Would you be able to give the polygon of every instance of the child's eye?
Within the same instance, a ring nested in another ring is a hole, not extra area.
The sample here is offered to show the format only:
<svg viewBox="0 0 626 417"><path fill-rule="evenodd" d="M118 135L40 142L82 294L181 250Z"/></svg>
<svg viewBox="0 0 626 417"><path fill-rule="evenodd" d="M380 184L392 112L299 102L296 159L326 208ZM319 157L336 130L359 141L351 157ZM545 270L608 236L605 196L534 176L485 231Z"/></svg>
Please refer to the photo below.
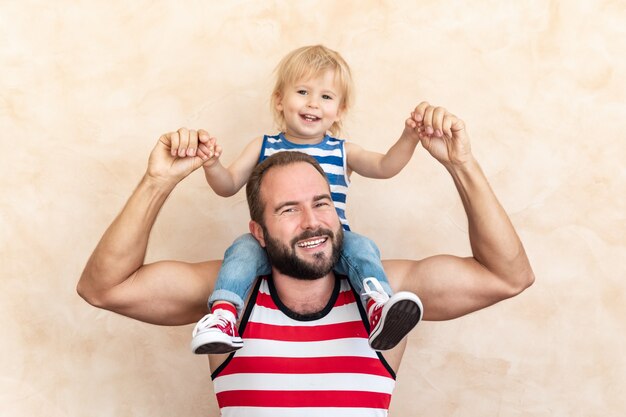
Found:
<svg viewBox="0 0 626 417"><path fill-rule="evenodd" d="M297 94L302 95L307 95L307 91L305 90L299 90L298 89Z"/></svg>
<svg viewBox="0 0 626 417"><path fill-rule="evenodd" d="M329 95L325 94L321 97L326 100L333 100L333 97Z"/></svg>

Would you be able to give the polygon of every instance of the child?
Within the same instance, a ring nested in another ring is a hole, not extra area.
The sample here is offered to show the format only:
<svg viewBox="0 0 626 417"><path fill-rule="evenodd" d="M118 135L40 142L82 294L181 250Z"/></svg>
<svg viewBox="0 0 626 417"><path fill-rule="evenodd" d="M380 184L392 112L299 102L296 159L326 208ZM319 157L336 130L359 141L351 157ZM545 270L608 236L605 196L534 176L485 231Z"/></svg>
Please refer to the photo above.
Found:
<svg viewBox="0 0 626 417"><path fill-rule="evenodd" d="M406 292L392 293L381 263L378 249L371 240L351 232L345 216L345 205L350 173L355 172L368 178L389 178L397 174L409 161L419 140L415 131L415 121L408 119L401 136L385 155L366 150L355 144L329 136L327 132L337 136L341 127L341 119L352 103L352 81L349 67L338 53L320 45L300 48L288 54L277 66L277 80L271 98L271 107L282 132L276 135L259 137L248 144L240 156L226 169L220 162L221 149L212 138L205 143L199 143L197 152L205 161L203 165L207 182L219 196L232 196L244 186L255 165L275 152L295 150L310 154L318 160L328 177L333 201L345 232L342 253L334 271L348 276L351 284L358 293L363 295L370 324L369 345L376 350L392 349L421 319L423 308L416 294ZM270 274L271 269L264 250L251 234L239 237L226 252L216 285L209 301L210 313L198 322L193 332L192 351L198 354L230 352L243 347L243 340L239 337L235 324L254 281L258 276Z"/></svg>

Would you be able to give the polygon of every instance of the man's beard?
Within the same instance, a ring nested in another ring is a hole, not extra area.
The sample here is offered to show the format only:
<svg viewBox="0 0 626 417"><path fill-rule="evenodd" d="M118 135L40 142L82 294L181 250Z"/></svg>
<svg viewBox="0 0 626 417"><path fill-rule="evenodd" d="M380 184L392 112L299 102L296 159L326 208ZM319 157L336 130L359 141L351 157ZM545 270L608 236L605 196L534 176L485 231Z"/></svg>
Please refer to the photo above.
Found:
<svg viewBox="0 0 626 417"><path fill-rule="evenodd" d="M321 228L314 231L306 231L291 240L290 247L288 247L272 237L264 226L262 226L265 238L266 249L270 264L282 273L297 279L306 280L315 280L323 277L331 271L339 259L343 241L343 231L340 227L334 234L331 230ZM332 250L329 258L322 252L315 253L313 256L315 260L311 262L306 261L299 258L296 253L296 245L298 241L325 235L332 241Z"/></svg>

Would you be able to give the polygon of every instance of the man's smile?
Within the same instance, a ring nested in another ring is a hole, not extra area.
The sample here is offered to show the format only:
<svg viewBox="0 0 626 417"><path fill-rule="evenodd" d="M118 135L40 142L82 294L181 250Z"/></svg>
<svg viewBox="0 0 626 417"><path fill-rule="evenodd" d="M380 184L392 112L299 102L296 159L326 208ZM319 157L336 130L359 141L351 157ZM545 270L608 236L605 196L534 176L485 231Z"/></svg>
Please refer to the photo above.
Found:
<svg viewBox="0 0 626 417"><path fill-rule="evenodd" d="M324 243L328 240L328 236L323 236L325 237L318 237L302 241L297 242L296 245L301 248L310 249L318 247Z"/></svg>

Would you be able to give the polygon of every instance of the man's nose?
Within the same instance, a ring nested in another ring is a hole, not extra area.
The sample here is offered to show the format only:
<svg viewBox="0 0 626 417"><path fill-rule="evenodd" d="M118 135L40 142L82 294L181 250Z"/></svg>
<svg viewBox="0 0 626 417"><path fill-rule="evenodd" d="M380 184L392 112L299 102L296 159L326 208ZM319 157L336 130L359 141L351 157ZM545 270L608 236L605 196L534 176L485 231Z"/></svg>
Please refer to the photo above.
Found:
<svg viewBox="0 0 626 417"><path fill-rule="evenodd" d="M320 223L318 218L315 212L312 208L307 208L302 211L301 220L301 227L304 229L315 229L319 228Z"/></svg>

